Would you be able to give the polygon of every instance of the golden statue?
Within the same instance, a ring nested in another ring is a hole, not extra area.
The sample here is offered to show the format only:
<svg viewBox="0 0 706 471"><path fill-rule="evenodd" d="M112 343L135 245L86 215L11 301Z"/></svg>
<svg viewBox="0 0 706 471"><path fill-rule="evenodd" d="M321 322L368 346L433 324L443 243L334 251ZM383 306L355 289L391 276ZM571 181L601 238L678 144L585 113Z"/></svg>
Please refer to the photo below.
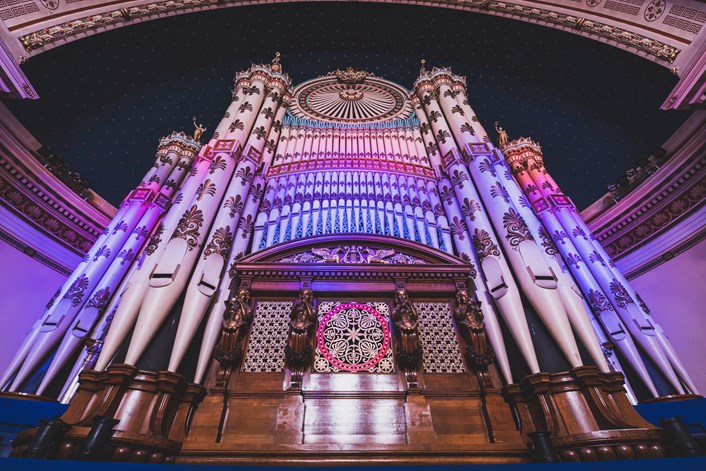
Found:
<svg viewBox="0 0 706 471"><path fill-rule="evenodd" d="M496 120L495 125L495 129L498 135L498 146L501 148L505 146L506 146L509 141L509 138L507 133L499 124Z"/></svg>
<svg viewBox="0 0 706 471"><path fill-rule="evenodd" d="M193 140L197 142L200 142L201 138L203 135L203 133L208 129L203 126L203 124L197 124L196 119L197 118L193 117L193 123L195 127L195 129L193 135Z"/></svg>
<svg viewBox="0 0 706 471"><path fill-rule="evenodd" d="M270 67L271 71L277 73L281 73L282 71L282 67L280 63L280 52L276 52L274 58L271 62Z"/></svg>

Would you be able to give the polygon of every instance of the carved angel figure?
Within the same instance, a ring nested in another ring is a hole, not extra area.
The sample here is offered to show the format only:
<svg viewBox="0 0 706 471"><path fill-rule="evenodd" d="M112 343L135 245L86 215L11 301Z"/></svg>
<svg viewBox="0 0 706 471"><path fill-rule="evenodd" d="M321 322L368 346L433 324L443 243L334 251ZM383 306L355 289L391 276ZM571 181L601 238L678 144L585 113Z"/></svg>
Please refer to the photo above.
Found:
<svg viewBox="0 0 706 471"><path fill-rule="evenodd" d="M298 299L294 300L289 323L290 329L288 343L285 349L285 358L288 366L292 372L291 380L292 386L296 386L300 385L304 370L310 363L314 348L312 344L317 320L317 310L313 301L313 291L308 288L302 288L299 293Z"/></svg>
<svg viewBox="0 0 706 471"><path fill-rule="evenodd" d="M416 337L416 330L418 323L418 315L413 304L409 299L405 289L400 289L396 291L395 298L395 305L392 317L394 324L403 334L408 335L414 334Z"/></svg>
<svg viewBox="0 0 706 471"><path fill-rule="evenodd" d="M298 299L295 300L290 315L290 322L289 324L293 332L300 333L307 333L317 320L316 309L313 303L313 291L308 288L304 288L300 291Z"/></svg>
<svg viewBox="0 0 706 471"><path fill-rule="evenodd" d="M345 252L343 248L339 246L335 249L321 248L311 248L312 253L322 258L321 263L340 263L345 256L344 252ZM341 254L344 254L342 257Z"/></svg>
<svg viewBox="0 0 706 471"><path fill-rule="evenodd" d="M471 299L466 289L457 292L457 306L454 311L454 315L460 332L466 343L468 348L466 354L467 364L476 370L484 384L489 384L489 379L487 375L487 368L494 360L494 354L488 346L483 319L480 302Z"/></svg>
<svg viewBox="0 0 706 471"><path fill-rule="evenodd" d="M365 247L360 248L360 253L364 254L364 262L369 264L374 263L380 263L389 264L390 262L384 259L395 254L395 249L380 249L378 250Z"/></svg>
<svg viewBox="0 0 706 471"><path fill-rule="evenodd" d="M454 315L459 325L463 325L472 332L477 333L484 333L483 315L480 307L480 303L471 299L467 291L465 290L460 290L456 296L458 304L457 308L455 310Z"/></svg>

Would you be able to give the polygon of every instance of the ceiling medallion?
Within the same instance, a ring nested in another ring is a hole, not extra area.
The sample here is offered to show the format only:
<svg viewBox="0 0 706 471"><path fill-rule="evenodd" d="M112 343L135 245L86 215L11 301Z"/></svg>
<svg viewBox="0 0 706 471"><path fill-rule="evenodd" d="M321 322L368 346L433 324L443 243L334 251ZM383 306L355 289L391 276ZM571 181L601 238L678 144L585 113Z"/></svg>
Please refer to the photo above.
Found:
<svg viewBox="0 0 706 471"><path fill-rule="evenodd" d="M364 94L361 90L351 88L349 89L341 90L339 93L340 98L347 101L358 101L363 98Z"/></svg>

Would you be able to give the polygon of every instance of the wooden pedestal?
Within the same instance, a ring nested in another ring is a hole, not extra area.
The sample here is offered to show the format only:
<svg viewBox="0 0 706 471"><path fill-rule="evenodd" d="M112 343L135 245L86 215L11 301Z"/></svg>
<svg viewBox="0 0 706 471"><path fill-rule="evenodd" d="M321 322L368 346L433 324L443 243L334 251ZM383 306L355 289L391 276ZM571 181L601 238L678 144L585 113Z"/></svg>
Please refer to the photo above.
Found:
<svg viewBox="0 0 706 471"><path fill-rule="evenodd" d="M104 372L86 371L81 374L79 388L69 408L60 420L71 426L58 443L53 445L56 451L50 458L69 460L78 459L97 417L113 418L118 421L96 459L110 461L163 463L174 462L187 432L187 420L204 395L203 386L187 383L183 376L167 371L157 372L139 371L131 365L115 364ZM20 433L14 443L12 457L24 457L28 447L39 429L35 428Z"/></svg>
<svg viewBox="0 0 706 471"><path fill-rule="evenodd" d="M664 456L662 431L640 417L629 402L623 388L624 379L620 373L601 373L595 366L577 367L568 372L555 374L539 373L527 376L521 383L505 386L503 394L510 405L515 408L519 416L522 436L529 447L528 433L547 430L551 435L551 443L561 461L572 462L629 459L659 458Z"/></svg>

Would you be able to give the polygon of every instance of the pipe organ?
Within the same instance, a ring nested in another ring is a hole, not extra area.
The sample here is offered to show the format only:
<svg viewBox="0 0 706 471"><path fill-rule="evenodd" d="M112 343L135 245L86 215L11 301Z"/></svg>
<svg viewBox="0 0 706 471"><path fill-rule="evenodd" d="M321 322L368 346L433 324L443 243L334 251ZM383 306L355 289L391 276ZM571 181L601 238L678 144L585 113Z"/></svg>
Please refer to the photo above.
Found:
<svg viewBox="0 0 706 471"><path fill-rule="evenodd" d="M182 450L185 461L205 460L208 439L239 456L283 452L245 431L253 418L239 408L256 407L279 425L269 432L304 449L324 453L335 443L379 445L391 453L434 445L442 456L460 444L471 462L477 449L506 461L521 460L530 431L549 428L556 437L576 437L608 429L642 433L644 444L629 452L638 457L660 457L659 435L630 409L619 372L628 372L630 398L697 393L664 332L580 218L574 206L547 172L539 144L525 138L493 144L469 104L465 79L444 68L422 69L411 91L369 73L348 68L293 86L276 58L271 65L256 65L236 75L231 103L207 144L180 132L161 139L154 165L121 205L117 215L46 308L0 380L4 391L46 395L73 402L63 421L87 430L95 417L112 416L119 422L114 430L164 438L157 452L113 444L108 459L170 461ZM532 413L536 398L548 393L538 385L574 383L582 405L561 414L582 416L577 430L538 424ZM562 442L561 459L576 461L598 453L603 460L628 452L618 438L599 449L576 438ZM338 409L370 425L352 431L334 417ZM139 425L119 416L128 403L146 416ZM542 371L549 355L558 355L568 371ZM166 341L172 351L160 361L150 346ZM138 369L149 356L160 372ZM61 457L70 458L77 445L66 442ZM201 399L188 436L186 420ZM385 423L377 423L370 414L385 409ZM521 424L519 432L508 414L512 407ZM602 396L601 413L587 406ZM265 392L264 406L250 402Z"/></svg>

